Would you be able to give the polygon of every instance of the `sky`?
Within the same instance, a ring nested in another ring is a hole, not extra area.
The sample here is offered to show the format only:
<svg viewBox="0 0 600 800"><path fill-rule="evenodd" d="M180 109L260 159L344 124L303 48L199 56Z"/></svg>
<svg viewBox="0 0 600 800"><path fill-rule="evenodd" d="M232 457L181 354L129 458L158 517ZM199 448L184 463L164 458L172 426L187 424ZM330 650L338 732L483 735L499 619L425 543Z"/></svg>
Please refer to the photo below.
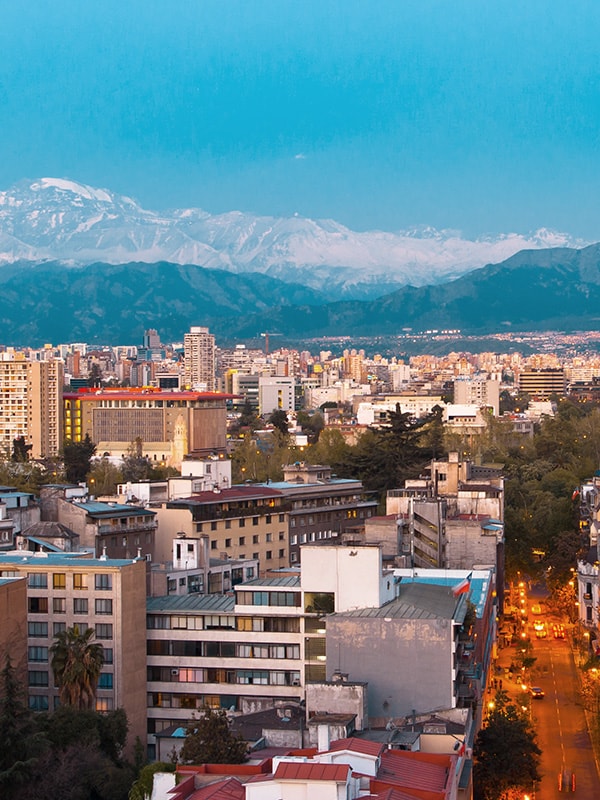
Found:
<svg viewBox="0 0 600 800"><path fill-rule="evenodd" d="M69 178L133 197L147 208L201 207L213 214L236 209L262 214L332 218L356 230L404 230L423 225L458 230L470 236L551 228L591 241L600 239L600 60L598 53L600 2L580 0L299 0L28 0L26 14L21 0L0 0L0 190L20 181L46 176Z"/></svg>

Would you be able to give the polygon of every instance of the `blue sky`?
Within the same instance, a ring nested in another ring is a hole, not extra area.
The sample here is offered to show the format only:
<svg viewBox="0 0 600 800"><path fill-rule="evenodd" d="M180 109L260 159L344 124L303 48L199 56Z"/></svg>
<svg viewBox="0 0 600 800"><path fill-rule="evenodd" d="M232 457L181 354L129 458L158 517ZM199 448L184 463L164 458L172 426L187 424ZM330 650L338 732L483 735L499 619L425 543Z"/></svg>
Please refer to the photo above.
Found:
<svg viewBox="0 0 600 800"><path fill-rule="evenodd" d="M0 6L0 189L23 178L66 177L133 196L149 209L196 205L212 212L240 209L265 214L335 218L355 229L401 230L417 224L459 229L469 235L552 227L591 240L600 238L600 108L600 3L580 0L451 0L352 1L304 0L95 0L41 0L27 4L4 0Z"/></svg>

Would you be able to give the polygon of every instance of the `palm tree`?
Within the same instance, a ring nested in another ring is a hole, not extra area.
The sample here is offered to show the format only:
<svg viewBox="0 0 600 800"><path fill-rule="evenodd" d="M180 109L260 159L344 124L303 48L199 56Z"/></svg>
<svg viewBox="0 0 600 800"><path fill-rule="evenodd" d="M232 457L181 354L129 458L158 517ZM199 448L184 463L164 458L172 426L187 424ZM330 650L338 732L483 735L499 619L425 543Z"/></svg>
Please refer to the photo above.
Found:
<svg viewBox="0 0 600 800"><path fill-rule="evenodd" d="M82 710L95 708L97 684L104 661L103 646L99 643L92 641L96 633L91 627L80 633L79 626L76 625L59 633L50 649L52 655L51 664L61 703Z"/></svg>

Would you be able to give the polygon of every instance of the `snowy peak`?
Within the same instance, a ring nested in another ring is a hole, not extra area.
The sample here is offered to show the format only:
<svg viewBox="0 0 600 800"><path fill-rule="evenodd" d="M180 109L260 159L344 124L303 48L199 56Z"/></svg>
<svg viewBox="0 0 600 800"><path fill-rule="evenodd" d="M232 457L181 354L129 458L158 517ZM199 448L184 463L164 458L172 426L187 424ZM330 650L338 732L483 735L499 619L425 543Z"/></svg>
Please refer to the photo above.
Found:
<svg viewBox="0 0 600 800"><path fill-rule="evenodd" d="M45 177L31 181L23 181L0 194L0 262L55 259L79 265L98 261L110 263L167 261L239 272L262 272L289 282L302 282L321 291L326 285L332 293L361 297L366 284L372 295L406 284L418 286L446 281L489 263L499 263L520 250L586 245L562 233L544 229L526 235L513 233L493 237L463 238L459 231L421 227L399 232L372 231L356 232L332 220L313 220L296 215L286 218L259 216L234 210L215 216L196 208L158 212L145 209L129 197L62 178Z"/></svg>

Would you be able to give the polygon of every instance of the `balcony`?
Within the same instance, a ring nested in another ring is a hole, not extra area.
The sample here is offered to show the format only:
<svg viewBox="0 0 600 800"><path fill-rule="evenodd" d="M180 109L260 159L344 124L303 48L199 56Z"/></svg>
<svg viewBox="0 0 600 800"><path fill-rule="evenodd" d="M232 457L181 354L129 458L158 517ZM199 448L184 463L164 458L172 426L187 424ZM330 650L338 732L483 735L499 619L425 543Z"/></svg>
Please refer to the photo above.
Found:
<svg viewBox="0 0 600 800"><path fill-rule="evenodd" d="M117 525L98 525L97 532L100 535L122 535L130 533L154 531L158 526L157 520L153 520L146 523L136 523L125 526Z"/></svg>

